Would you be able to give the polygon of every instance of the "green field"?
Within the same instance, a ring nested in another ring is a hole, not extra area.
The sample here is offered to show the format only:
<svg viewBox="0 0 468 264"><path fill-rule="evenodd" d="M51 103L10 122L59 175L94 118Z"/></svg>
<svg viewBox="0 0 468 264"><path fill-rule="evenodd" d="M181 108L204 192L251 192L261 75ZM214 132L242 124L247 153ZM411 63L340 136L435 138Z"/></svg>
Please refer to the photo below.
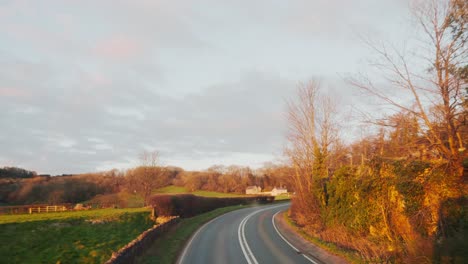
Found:
<svg viewBox="0 0 468 264"><path fill-rule="evenodd" d="M279 195L275 197L275 201L290 200L291 198L292 197L288 194L283 194Z"/></svg>
<svg viewBox="0 0 468 264"><path fill-rule="evenodd" d="M109 259L113 251L116 251L135 238L144 231L153 226L154 222L149 219L149 209L104 209L98 210L26 215L0 215L0 263L102 263Z"/></svg>
<svg viewBox="0 0 468 264"><path fill-rule="evenodd" d="M167 186L156 190L155 192L154 190L154 194L178 194L187 193L199 196L210 197L245 197L246 195L230 193L226 193L209 191L203 191L199 190L192 192L186 191L188 190L184 187L175 186L171 185L172 186Z"/></svg>
<svg viewBox="0 0 468 264"><path fill-rule="evenodd" d="M163 187L156 190L152 193L158 194L165 193L163 194L180 193L188 193L188 192L185 187L171 185L169 186Z"/></svg>

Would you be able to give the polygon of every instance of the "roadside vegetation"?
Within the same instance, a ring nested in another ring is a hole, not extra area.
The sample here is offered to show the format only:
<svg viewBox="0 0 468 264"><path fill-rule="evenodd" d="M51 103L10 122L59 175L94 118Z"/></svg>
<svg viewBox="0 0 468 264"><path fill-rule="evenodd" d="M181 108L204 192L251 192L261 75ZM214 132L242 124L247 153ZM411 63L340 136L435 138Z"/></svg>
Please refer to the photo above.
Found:
<svg viewBox="0 0 468 264"><path fill-rule="evenodd" d="M323 249L324 249L333 254L342 257L351 263L358 264L367 263L362 257L361 259L360 253L356 251L344 248L339 246L334 243L324 241L319 238L308 233L305 229L300 226L298 226L296 222L285 212L283 215L287 224L295 230L295 232L307 240L311 243Z"/></svg>
<svg viewBox="0 0 468 264"><path fill-rule="evenodd" d="M291 217L302 232L324 243L330 243L358 254L360 258L372 263L467 263L468 257L468 195L466 181L468 174L468 153L466 149L468 142L468 72L466 43L468 39L467 1L452 0L448 1L421 1L412 11L426 41L421 41L419 51L425 50L423 54L401 51L391 44L366 42L377 57L371 66L378 73L347 78L349 84L377 101L387 108L387 115L371 117L374 113L363 112L367 128L366 135L353 142L346 144L340 135L343 118L333 97L324 93L319 82L314 81L298 87L297 96L289 104L289 128L287 153L293 168L293 188L296 194L292 201ZM422 58L427 65L410 63ZM381 79L390 81L388 85L382 85Z"/></svg>
<svg viewBox="0 0 468 264"><path fill-rule="evenodd" d="M0 215L0 257L0 263L102 263L109 259L113 251L116 251L134 239L141 233L155 224L149 217L149 209L140 209L107 209L71 212L24 215Z"/></svg>

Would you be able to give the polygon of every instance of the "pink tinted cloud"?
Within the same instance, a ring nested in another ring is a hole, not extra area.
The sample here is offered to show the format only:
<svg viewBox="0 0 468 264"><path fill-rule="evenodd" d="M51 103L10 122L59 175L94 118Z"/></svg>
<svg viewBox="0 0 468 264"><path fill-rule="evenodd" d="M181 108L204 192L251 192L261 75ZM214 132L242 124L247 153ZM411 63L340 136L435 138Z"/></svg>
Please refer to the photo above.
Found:
<svg viewBox="0 0 468 264"><path fill-rule="evenodd" d="M128 59L132 58L136 56L140 53L142 49L141 44L134 40L128 37L122 36L114 36L114 37L107 39L98 42L94 49L95 53L100 56L112 59Z"/></svg>
<svg viewBox="0 0 468 264"><path fill-rule="evenodd" d="M4 7L1 7L0 5L0 18L4 18L5 17L9 14L8 10Z"/></svg>
<svg viewBox="0 0 468 264"><path fill-rule="evenodd" d="M31 93L22 89L15 88L11 87L0 87L0 97L28 97L32 95Z"/></svg>
<svg viewBox="0 0 468 264"><path fill-rule="evenodd" d="M91 77L90 79L91 83L97 85L101 86L110 85L112 82L112 80L103 74L101 73L94 73Z"/></svg>

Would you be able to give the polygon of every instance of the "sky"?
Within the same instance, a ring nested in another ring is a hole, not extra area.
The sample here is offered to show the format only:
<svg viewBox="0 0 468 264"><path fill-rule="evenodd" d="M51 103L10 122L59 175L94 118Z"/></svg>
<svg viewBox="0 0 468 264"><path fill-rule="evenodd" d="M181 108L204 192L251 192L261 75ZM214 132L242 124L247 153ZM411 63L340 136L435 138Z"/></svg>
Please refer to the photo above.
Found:
<svg viewBox="0 0 468 264"><path fill-rule="evenodd" d="M128 168L138 164L138 156L144 151L159 151L162 163L189 169L204 169L216 164L258 167L266 162L282 160L287 124L285 116L286 101L293 98L297 85L315 78L320 80L326 92L336 98L343 108L360 103L363 99L341 76L366 70L370 50L362 43L362 36L378 39L395 39L410 35L413 30L408 18L409 4L404 0L376 0L241 1L193 1L127 0L73 1L69 0L45 1L0 0L0 166L17 166L47 174L77 173ZM343 133L354 133L351 127Z"/></svg>

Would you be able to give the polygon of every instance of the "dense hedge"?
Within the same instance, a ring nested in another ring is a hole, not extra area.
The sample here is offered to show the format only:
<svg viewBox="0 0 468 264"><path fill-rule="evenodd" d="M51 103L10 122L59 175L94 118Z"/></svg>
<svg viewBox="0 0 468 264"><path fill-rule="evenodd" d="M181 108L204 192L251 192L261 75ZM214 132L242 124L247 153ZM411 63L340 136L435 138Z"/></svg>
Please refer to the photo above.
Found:
<svg viewBox="0 0 468 264"><path fill-rule="evenodd" d="M272 196L239 197L231 198L224 198L202 197L189 194L180 194L178 195L156 195L151 197L149 203L155 209L155 213L160 216L171 216L190 217L209 211L222 207L237 205L241 205L257 203L270 203L274 201L274 197Z"/></svg>

